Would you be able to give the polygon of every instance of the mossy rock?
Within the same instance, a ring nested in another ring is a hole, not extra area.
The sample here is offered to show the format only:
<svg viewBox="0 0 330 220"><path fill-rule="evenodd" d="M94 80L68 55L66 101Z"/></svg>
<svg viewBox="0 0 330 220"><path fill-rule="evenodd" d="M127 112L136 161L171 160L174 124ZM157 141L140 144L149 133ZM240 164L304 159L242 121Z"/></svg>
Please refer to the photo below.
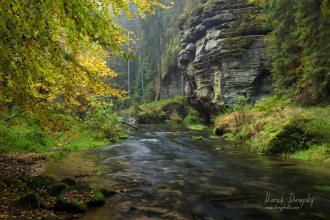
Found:
<svg viewBox="0 0 330 220"><path fill-rule="evenodd" d="M311 135L304 131L301 125L305 122L301 121L295 122L288 121L283 123L280 125L275 125L271 124L267 125L261 133L260 142L256 144L260 146L263 153L270 154L292 153L298 150L304 150L308 148L308 144L312 139Z"/></svg>
<svg viewBox="0 0 330 220"><path fill-rule="evenodd" d="M201 131L203 131L206 127L204 125L200 124L189 124L187 125L186 126L186 127L192 130Z"/></svg>
<svg viewBox="0 0 330 220"><path fill-rule="evenodd" d="M74 179L68 178L63 179L61 182L67 184L69 186L75 186L76 185L76 181Z"/></svg>
<svg viewBox="0 0 330 220"><path fill-rule="evenodd" d="M204 140L205 139L201 136L192 136L192 139L196 141L200 140Z"/></svg>
<svg viewBox="0 0 330 220"><path fill-rule="evenodd" d="M96 190L94 193L94 194L87 203L87 206L91 208L91 207L95 207L104 205L105 203L105 196L99 191L101 190Z"/></svg>
<svg viewBox="0 0 330 220"><path fill-rule="evenodd" d="M137 122L140 124L157 124L165 122L167 118L165 112L161 110L157 110L157 111L140 112L137 116Z"/></svg>
<svg viewBox="0 0 330 220"><path fill-rule="evenodd" d="M18 201L18 202L21 206L35 208L39 208L41 204L41 200L39 196L39 195L35 194L37 193L32 193L20 198Z"/></svg>
<svg viewBox="0 0 330 220"><path fill-rule="evenodd" d="M68 186L67 184L63 183L58 183L54 184L48 187L47 190L48 194L51 196L58 196L62 190L66 189Z"/></svg>
<svg viewBox="0 0 330 220"><path fill-rule="evenodd" d="M100 191L105 197L110 197L116 194L116 192L109 190L105 188L101 188Z"/></svg>
<svg viewBox="0 0 330 220"><path fill-rule="evenodd" d="M69 187L61 191L59 195L55 204L55 209L61 211L66 211L72 213L82 213L86 212L88 208L94 207L97 206L101 206L105 204L105 197L101 192L100 190L96 190L90 187L89 185L85 184L77 183L75 186Z"/></svg>
<svg viewBox="0 0 330 220"><path fill-rule="evenodd" d="M42 188L46 188L50 185L54 184L56 182L54 178L49 176L37 175L39 176L32 177L28 183L29 186L34 189Z"/></svg>
<svg viewBox="0 0 330 220"><path fill-rule="evenodd" d="M214 129L214 134L218 136L222 136L229 132L228 128L225 126L221 126Z"/></svg>
<svg viewBox="0 0 330 220"><path fill-rule="evenodd" d="M9 180L4 180L3 182L4 186L12 187L17 189L19 190L23 190L25 188L25 184L20 180L16 179L7 179Z"/></svg>
<svg viewBox="0 0 330 220"><path fill-rule="evenodd" d="M72 213L82 213L86 212L88 208L86 203L84 202L79 201L75 199L70 199L65 197L62 197L58 198L55 204L55 209L61 211L66 211Z"/></svg>
<svg viewBox="0 0 330 220"><path fill-rule="evenodd" d="M7 186L4 182L0 181L0 190L2 191L7 188Z"/></svg>

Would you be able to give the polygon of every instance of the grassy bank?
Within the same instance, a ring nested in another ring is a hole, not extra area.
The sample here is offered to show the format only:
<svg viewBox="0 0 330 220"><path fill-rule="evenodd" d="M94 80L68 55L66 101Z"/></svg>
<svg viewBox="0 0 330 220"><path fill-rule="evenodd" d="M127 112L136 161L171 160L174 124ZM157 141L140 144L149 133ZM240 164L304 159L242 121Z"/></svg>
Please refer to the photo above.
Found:
<svg viewBox="0 0 330 220"><path fill-rule="evenodd" d="M271 97L255 105L254 107L240 103L223 115L219 116L215 121L215 133L229 140L248 144L251 150L263 154L278 154L287 157L300 159L330 162L330 106L323 106L313 107L299 106L292 103L288 100L275 97Z"/></svg>
<svg viewBox="0 0 330 220"><path fill-rule="evenodd" d="M82 148L86 148L105 145L115 142L124 136L123 131L117 118L108 112L102 112L90 112L82 119L70 114L60 113L62 114L50 114L43 118L29 115L20 115L15 117L10 120L0 120L0 153L20 153L33 152L50 154L51 156L58 157L64 154L64 152L76 150Z"/></svg>
<svg viewBox="0 0 330 220"><path fill-rule="evenodd" d="M186 98L184 97L178 96L170 99L162 100L144 104L121 111L119 115L126 117L135 117L138 123L143 124L171 123L181 123L185 124L189 128L195 130L202 130L206 127L201 124L202 120L202 116L194 109L190 107Z"/></svg>

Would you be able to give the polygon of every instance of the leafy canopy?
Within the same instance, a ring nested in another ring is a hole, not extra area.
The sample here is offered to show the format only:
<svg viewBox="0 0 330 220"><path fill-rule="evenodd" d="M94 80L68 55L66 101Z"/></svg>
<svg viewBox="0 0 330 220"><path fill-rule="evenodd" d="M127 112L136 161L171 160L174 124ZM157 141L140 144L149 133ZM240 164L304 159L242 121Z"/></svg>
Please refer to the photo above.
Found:
<svg viewBox="0 0 330 220"><path fill-rule="evenodd" d="M123 98L125 92L110 88L105 79L117 76L106 64L104 57L121 55L121 48L127 39L122 28L114 22L113 18L124 13L131 17L130 7L133 3L138 10L140 15L144 16L146 12L153 13L155 5L162 6L160 0L23 0L0 0L0 106L2 110L10 110L13 106L17 106L24 111L31 111L37 107L51 108L53 104L65 107L78 106L85 102L85 108L100 97L109 96Z"/></svg>

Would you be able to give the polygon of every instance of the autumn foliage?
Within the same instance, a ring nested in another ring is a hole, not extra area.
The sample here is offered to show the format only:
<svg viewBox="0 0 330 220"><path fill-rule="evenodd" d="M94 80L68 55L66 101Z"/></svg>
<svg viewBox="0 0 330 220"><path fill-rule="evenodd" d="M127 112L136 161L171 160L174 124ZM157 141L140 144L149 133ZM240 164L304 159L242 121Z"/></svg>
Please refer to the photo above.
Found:
<svg viewBox="0 0 330 220"><path fill-rule="evenodd" d="M15 107L25 112L36 113L38 109L57 108L73 109L77 107L86 108L104 103L105 97L108 105L113 97L123 99L126 92L113 89L107 82L107 78L115 77L116 73L107 67L105 58L121 55L121 48L128 39L122 28L114 22L113 18L125 13L132 17L129 4L134 4L142 17L145 12L153 12L156 5L161 5L160 1L140 0L123 0L119 1L109 0L96 1L92 0L48 0L44 1L36 0L2 0L0 4L0 99L1 111L10 112Z"/></svg>

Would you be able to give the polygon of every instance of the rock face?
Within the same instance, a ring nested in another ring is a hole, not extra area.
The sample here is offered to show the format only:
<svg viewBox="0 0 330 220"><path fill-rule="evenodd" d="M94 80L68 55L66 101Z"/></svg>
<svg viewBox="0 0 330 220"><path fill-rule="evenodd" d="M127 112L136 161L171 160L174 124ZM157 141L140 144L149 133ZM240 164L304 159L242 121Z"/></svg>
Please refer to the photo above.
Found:
<svg viewBox="0 0 330 220"><path fill-rule="evenodd" d="M179 55L179 70L185 78L185 93L195 105L201 107L211 113L216 113L222 110L226 106L230 105L236 102L239 96L244 96L249 102L253 103L257 102L260 98L269 95L271 92L270 61L266 54L267 43L265 37L268 31L263 28L261 24L256 18L259 9L254 5L248 3L247 0L209 0L197 11L196 16L186 20L178 26L182 31L181 41L182 49Z"/></svg>

